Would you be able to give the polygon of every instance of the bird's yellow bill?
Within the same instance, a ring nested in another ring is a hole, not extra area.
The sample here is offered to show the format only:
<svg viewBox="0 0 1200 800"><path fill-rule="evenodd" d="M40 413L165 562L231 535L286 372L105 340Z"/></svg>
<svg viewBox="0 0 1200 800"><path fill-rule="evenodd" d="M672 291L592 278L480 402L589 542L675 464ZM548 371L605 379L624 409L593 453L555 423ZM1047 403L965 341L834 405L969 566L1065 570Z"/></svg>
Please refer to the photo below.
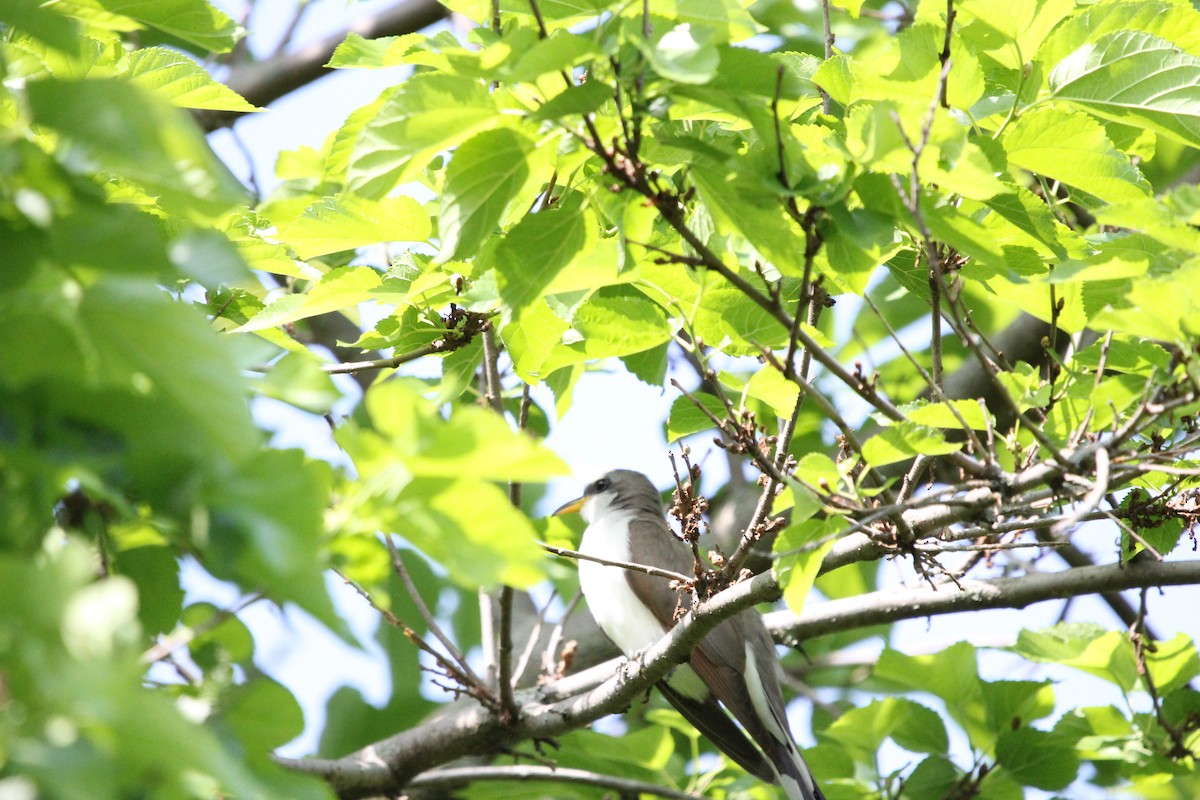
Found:
<svg viewBox="0 0 1200 800"><path fill-rule="evenodd" d="M557 516L572 513L579 513L588 497L584 496L563 505L553 512L552 516Z"/></svg>

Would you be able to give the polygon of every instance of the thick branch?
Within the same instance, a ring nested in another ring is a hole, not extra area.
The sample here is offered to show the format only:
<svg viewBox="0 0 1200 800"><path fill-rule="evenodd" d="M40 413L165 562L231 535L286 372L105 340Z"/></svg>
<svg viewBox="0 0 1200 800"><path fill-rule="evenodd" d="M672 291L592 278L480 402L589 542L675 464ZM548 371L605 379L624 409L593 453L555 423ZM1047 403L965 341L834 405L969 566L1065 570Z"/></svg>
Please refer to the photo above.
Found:
<svg viewBox="0 0 1200 800"><path fill-rule="evenodd" d="M701 796L644 782L576 769L557 767L522 765L513 766L448 768L427 772L414 779L409 785L414 788L431 787L442 787L451 788L474 782L547 782L582 785L616 790L620 796L635 796L648 795L668 798L672 800L693 800Z"/></svg>
<svg viewBox="0 0 1200 800"><path fill-rule="evenodd" d="M509 728L480 706L456 707L445 715L415 729L405 731L338 761L279 759L287 767L324 776L342 797L353 798L393 790L406 784L416 774L466 754L487 752L523 739L545 739L577 729L605 715L622 711L679 663L704 636L722 620L757 603L777 599L781 591L772 574L767 572L733 586L700 605L638 661L619 659L516 696L522 716ZM768 626L783 641L795 641L835 632L918 617L995 608L1024 607L1036 602L1136 588L1200 583L1200 560L1099 566L1014 578L960 581L962 589L948 586L882 592L809 606L800 619L787 610L766 615Z"/></svg>
<svg viewBox="0 0 1200 800"><path fill-rule="evenodd" d="M508 726L482 706L454 707L444 716L416 728L395 735L339 760L278 759L280 763L294 770L322 775L342 798L358 798L395 790L422 772L464 755L491 752L520 740L543 740L578 729L608 714L621 712L678 664L686 660L693 648L720 622L753 605L779 596L778 586L771 574L763 574L734 586L697 605L670 632L635 661L622 660L614 673L610 665L604 681L580 687L581 693L547 703L547 698L560 696L549 686L517 693L516 699L522 715Z"/></svg>
<svg viewBox="0 0 1200 800"><path fill-rule="evenodd" d="M776 637L786 643L852 629L935 615L1000 608L1023 608L1034 603L1092 594L1120 591L1137 588L1195 584L1200 582L1200 560L1169 562L1150 561L1079 568L1057 572L988 580L959 580L961 589L947 586L917 588L880 592L807 606L801 619L786 610L765 615L766 622Z"/></svg>

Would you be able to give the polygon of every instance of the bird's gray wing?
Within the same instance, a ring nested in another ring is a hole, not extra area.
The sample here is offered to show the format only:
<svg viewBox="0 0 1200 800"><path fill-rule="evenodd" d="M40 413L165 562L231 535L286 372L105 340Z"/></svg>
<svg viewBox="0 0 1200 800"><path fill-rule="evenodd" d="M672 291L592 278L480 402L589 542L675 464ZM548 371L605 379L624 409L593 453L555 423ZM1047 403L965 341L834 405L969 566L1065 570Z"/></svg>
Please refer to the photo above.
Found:
<svg viewBox="0 0 1200 800"><path fill-rule="evenodd" d="M634 517L630 521L630 531L631 561L672 571L687 576L695 574L693 558L687 545L675 538L663 519L652 520ZM674 626L679 593L669 588L669 579L634 570L625 570L626 578L635 595L650 609L666 630ZM644 562L639 562L640 552L647 543L653 543L653 557Z"/></svg>
<svg viewBox="0 0 1200 800"><path fill-rule="evenodd" d="M713 694L702 701L690 698L672 689L666 681L661 681L658 688L672 705L715 746L748 772L765 781L773 782L776 777L768 762L743 731L720 706ZM649 565L688 575L693 574L694 559L688 547L675 538L665 523L634 519L631 523L630 539L634 542L651 538L657 543L655 563ZM667 590L668 579L627 569L626 578L635 595L649 608L666 630L674 626L679 593ZM706 684L709 680L701 675Z"/></svg>

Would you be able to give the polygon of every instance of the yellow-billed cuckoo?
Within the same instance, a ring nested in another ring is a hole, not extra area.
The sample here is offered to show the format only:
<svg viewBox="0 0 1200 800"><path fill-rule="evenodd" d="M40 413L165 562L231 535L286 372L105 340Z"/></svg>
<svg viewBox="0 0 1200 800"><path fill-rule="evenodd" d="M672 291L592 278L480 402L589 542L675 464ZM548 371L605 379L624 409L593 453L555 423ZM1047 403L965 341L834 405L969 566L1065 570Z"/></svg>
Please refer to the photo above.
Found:
<svg viewBox="0 0 1200 800"><path fill-rule="evenodd" d="M782 785L791 800L825 800L790 733L777 674L777 658L772 641L758 613L748 609L721 623L693 651L688 662L675 669L658 687L673 706L720 750L757 778ZM559 508L554 514L579 512L588 523L579 551L604 559L652 566L686 575L692 573L694 561L690 548L672 533L666 522L660 495L645 475L629 470L614 470L589 485L582 497ZM590 610L603 631L627 656L635 656L657 641L674 625L678 595L665 578L580 559L578 565L581 588Z"/></svg>

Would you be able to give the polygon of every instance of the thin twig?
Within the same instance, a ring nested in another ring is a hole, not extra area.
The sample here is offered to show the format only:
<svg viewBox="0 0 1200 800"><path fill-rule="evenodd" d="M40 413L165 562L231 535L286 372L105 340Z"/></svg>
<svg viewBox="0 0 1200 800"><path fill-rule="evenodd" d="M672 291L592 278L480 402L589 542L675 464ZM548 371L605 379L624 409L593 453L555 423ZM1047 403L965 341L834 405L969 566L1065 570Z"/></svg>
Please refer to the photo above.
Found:
<svg viewBox="0 0 1200 800"><path fill-rule="evenodd" d="M686 575L652 566L630 562L612 560L586 554L581 552L544 543L539 543L540 547L548 552L562 557L589 561L608 566L617 567L628 570L641 572L653 576L660 577L680 582L684 584L690 584L694 578Z"/></svg>

